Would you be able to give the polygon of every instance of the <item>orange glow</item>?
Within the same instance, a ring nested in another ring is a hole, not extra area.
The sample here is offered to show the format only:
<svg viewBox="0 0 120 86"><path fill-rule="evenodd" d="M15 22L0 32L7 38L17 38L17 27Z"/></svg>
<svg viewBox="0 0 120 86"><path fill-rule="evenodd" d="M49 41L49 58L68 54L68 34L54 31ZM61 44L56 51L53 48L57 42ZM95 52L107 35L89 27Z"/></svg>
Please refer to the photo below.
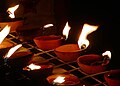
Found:
<svg viewBox="0 0 120 86"><path fill-rule="evenodd" d="M41 67L41 66L33 64L32 62L29 66L26 66L31 69L29 70L34 70L42 68Z"/></svg>
<svg viewBox="0 0 120 86"><path fill-rule="evenodd" d="M108 56L110 60L111 58L111 52L109 51L104 51L106 52L102 53L102 56Z"/></svg>
<svg viewBox="0 0 120 86"><path fill-rule="evenodd" d="M54 83L58 83L59 84L64 82L65 80L64 81L65 77L59 76L52 82Z"/></svg>
<svg viewBox="0 0 120 86"><path fill-rule="evenodd" d="M63 30L63 34L65 37L65 39L67 39L69 34L69 30L72 28L68 25L68 22L67 22Z"/></svg>
<svg viewBox="0 0 120 86"><path fill-rule="evenodd" d="M22 44L19 44L11 48L5 56L4 58L9 58L16 50L22 46Z"/></svg>
<svg viewBox="0 0 120 86"><path fill-rule="evenodd" d="M88 25L90 24L84 24L81 34L79 37L78 44L80 49L86 49L89 45L89 41L87 39L87 35L91 33L96 30L97 30L98 26Z"/></svg>
<svg viewBox="0 0 120 86"><path fill-rule="evenodd" d="M6 25L4 29L0 32L0 37L1 35L0 40L0 45L8 34L9 34L10 30L10 26Z"/></svg>
<svg viewBox="0 0 120 86"><path fill-rule="evenodd" d="M15 13L15 11L19 6L20 5L16 5L16 6L8 8L7 12L9 13L9 17L11 18L15 18L14 11Z"/></svg>

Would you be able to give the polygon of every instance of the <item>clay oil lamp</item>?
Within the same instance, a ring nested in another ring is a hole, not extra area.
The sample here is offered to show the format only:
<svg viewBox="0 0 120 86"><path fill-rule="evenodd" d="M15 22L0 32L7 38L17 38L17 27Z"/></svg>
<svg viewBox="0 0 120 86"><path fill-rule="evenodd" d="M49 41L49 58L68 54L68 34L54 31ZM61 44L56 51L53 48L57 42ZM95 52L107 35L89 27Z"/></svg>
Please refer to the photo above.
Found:
<svg viewBox="0 0 120 86"><path fill-rule="evenodd" d="M34 41L38 48L42 49L43 50L51 50L56 48L57 47L62 45L64 41L64 38L62 36L52 35L42 35L44 36L39 36L34 38ZM45 24L44 28L48 28L47 24L46 26ZM48 25L50 25L49 23Z"/></svg>
<svg viewBox="0 0 120 86"><path fill-rule="evenodd" d="M115 70L110 70L110 71L104 74L104 78L108 84L110 86L120 86L120 69L113 69Z"/></svg>
<svg viewBox="0 0 120 86"><path fill-rule="evenodd" d="M79 78L76 76L69 74L53 74L55 75L51 75L46 78L48 82L49 83L53 85L54 86L78 86L78 85L80 82Z"/></svg>
<svg viewBox="0 0 120 86"><path fill-rule="evenodd" d="M40 25L31 24L27 24L22 26L21 26L16 29L16 31L21 41L22 41L26 42L33 41L34 38L38 36L41 36L43 32L43 30Z"/></svg>
<svg viewBox="0 0 120 86"><path fill-rule="evenodd" d="M5 54L4 58L3 56L4 61L0 66L0 73L4 75L1 76L8 76L12 71L11 65L9 65L8 60L11 55L20 47L23 45L20 44L18 45L17 45L9 49L9 51Z"/></svg>
<svg viewBox="0 0 120 86"><path fill-rule="evenodd" d="M32 79L44 79L48 76L52 74L53 69L53 65L49 64L40 64L32 63L23 68L23 70L25 74L26 75Z"/></svg>
<svg viewBox="0 0 120 86"><path fill-rule="evenodd" d="M9 49L8 53L6 53L6 55L3 57L4 58L4 62L6 62L9 66L11 66L11 68L12 68L16 70L16 69L21 69L27 65L27 66L33 55L33 53L29 51L16 51L16 50L22 46L22 44L19 44ZM16 52L15 51L16 51Z"/></svg>
<svg viewBox="0 0 120 86"><path fill-rule="evenodd" d="M7 9L6 13L7 17L6 15L5 18L3 17L0 22L0 27L3 28L7 25L10 25L11 27L10 32L15 31L16 31L16 28L23 25L23 19L21 18L15 18L15 11L18 9L19 5L16 5ZM7 14L8 14L8 15L7 16Z"/></svg>
<svg viewBox="0 0 120 86"><path fill-rule="evenodd" d="M87 35L96 30L98 26L93 26L88 24L84 24L83 29L78 41L78 44L65 44L54 49L55 54L62 60L68 62L77 60L77 59L84 51L85 49L86 51L87 46L88 48L89 42L86 38L87 38Z"/></svg>
<svg viewBox="0 0 120 86"><path fill-rule="evenodd" d="M109 51L104 52L102 55L94 54L89 54L83 55L79 57L78 56L77 62L81 70L88 74L92 74L102 72L106 70L108 64L109 64L111 57L111 52Z"/></svg>
<svg viewBox="0 0 120 86"><path fill-rule="evenodd" d="M0 33L0 56L1 58L7 53L10 48L14 46L14 45L11 41L6 39L5 37L9 34L10 30L10 26L8 25L6 25L5 28L2 29Z"/></svg>

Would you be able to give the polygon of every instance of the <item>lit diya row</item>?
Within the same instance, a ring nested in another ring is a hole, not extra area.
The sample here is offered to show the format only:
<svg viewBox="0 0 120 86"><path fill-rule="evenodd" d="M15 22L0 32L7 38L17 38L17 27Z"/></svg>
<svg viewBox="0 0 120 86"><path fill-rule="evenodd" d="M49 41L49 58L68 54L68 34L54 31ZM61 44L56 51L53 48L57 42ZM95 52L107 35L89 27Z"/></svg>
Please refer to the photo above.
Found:
<svg viewBox="0 0 120 86"><path fill-rule="evenodd" d="M87 41L87 38L88 34L92 33L92 32L97 30L98 26L91 25L87 24L84 24L83 27L82 31L79 37L78 44L63 44L67 39L69 34L69 30L72 28L68 25L68 22L67 22L63 30L63 36L53 36L55 35L48 36L44 36L36 37L35 36L34 41L38 47L39 48L43 50L47 50L54 49L55 54L62 60L66 62L75 61L77 62L81 70L88 74L93 74L97 73L104 72L106 68L110 61L111 57L111 53L110 51L106 51L101 55L92 54L84 55L81 56L82 51L86 50L90 44L88 39ZM53 66L51 65L42 65L31 63L30 65L26 64L23 66L22 67L26 74L32 78L40 77L44 75L47 80L50 84L57 85L76 85L80 83L80 79L78 77L71 74L58 74L50 75L52 74ZM14 45L8 47L10 48L1 48L0 52L4 51L2 50L5 49L6 49L7 54L5 53L1 56L4 56L4 61L5 65L10 62L13 63L14 62L18 65L21 66L22 64L27 62L27 61L28 60L23 61L23 60L26 56L22 56L23 59L22 59L13 60L20 56L18 52L16 55L12 56L15 51L23 45L21 44L17 44L19 45L14 46ZM104 74L105 79L108 83L111 86L113 86L113 82L115 86L118 86L119 83L120 85L120 79L116 77L118 76L116 74L120 73L119 72L119 70L114 70ZM5 38L9 33L11 27L8 25L6 25L4 29L0 32L0 34L2 37L0 39L0 47L8 46L8 41L6 44L4 40ZM20 5L16 5L14 10L10 11L9 10L13 8L10 8L7 10L10 15L8 15L12 18L14 18L14 12L19 6ZM44 26L44 29L52 26L54 25L50 24ZM31 55L27 57L30 57L34 54L31 54ZM26 59L29 59L28 61L31 59L28 58ZM12 58L10 57L14 57L14 59ZM17 64L18 62L21 64ZM26 53L25 51L24 55ZM10 65L12 66L14 64Z"/></svg>

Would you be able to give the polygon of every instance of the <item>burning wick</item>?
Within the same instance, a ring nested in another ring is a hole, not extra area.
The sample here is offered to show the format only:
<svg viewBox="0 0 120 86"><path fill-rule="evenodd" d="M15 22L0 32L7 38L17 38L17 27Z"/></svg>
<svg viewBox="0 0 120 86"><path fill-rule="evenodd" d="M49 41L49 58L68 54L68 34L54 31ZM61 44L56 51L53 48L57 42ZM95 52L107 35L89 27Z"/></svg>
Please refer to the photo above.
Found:
<svg viewBox="0 0 120 86"><path fill-rule="evenodd" d="M87 24L84 24L83 28L78 40L78 44L80 49L82 50L86 49L89 45L89 40L87 38L88 34L89 34L97 30L98 26L91 25Z"/></svg>
<svg viewBox="0 0 120 86"><path fill-rule="evenodd" d="M19 6L20 5L16 5L16 6L8 8L7 12L8 12L10 18L15 18L14 12Z"/></svg>
<svg viewBox="0 0 120 86"><path fill-rule="evenodd" d="M41 66L33 64L32 62L29 66L26 66L29 68L28 71L32 70L36 70L41 68Z"/></svg>
<svg viewBox="0 0 120 86"><path fill-rule="evenodd" d="M53 81L53 85L58 85L64 82L65 80L64 81L65 77L59 76Z"/></svg>
<svg viewBox="0 0 120 86"><path fill-rule="evenodd" d="M7 62L7 60L16 50L22 46L22 44L19 44L11 48L5 56L4 59L5 62Z"/></svg>
<svg viewBox="0 0 120 86"><path fill-rule="evenodd" d="M43 28L48 28L53 26L53 24L48 24L43 26L45 27Z"/></svg>
<svg viewBox="0 0 120 86"><path fill-rule="evenodd" d="M63 30L63 37L66 41L67 40L69 33L69 31L71 28L68 23L67 21L66 24Z"/></svg>
<svg viewBox="0 0 120 86"><path fill-rule="evenodd" d="M109 51L107 51L103 53L102 56L102 61L96 61L92 63L91 64L91 65L95 65L99 64L103 65L106 64L107 61L111 59L111 52Z"/></svg>

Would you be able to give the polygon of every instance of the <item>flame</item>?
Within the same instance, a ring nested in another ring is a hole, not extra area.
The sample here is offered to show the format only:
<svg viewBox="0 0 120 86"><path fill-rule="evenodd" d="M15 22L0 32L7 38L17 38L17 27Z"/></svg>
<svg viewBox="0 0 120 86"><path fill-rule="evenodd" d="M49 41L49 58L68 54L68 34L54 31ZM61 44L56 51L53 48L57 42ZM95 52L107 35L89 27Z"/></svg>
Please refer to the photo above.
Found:
<svg viewBox="0 0 120 86"><path fill-rule="evenodd" d="M9 58L16 50L22 46L22 44L19 44L11 48L5 56L4 58Z"/></svg>
<svg viewBox="0 0 120 86"><path fill-rule="evenodd" d="M65 77L59 76L52 82L57 83L63 83L65 80L64 81Z"/></svg>
<svg viewBox="0 0 120 86"><path fill-rule="evenodd" d="M41 68L41 66L33 64L32 62L29 66L26 66L32 70L39 69Z"/></svg>
<svg viewBox="0 0 120 86"><path fill-rule="evenodd" d="M97 30L98 26L88 25L90 24L84 24L81 34L78 41L79 48L82 49L82 48L85 49L89 46L89 41L87 39L87 35L96 30Z"/></svg>
<svg viewBox="0 0 120 86"><path fill-rule="evenodd" d="M4 29L0 32L0 37L1 35L0 40L0 45L2 42L9 33L10 31L10 26L6 25Z"/></svg>
<svg viewBox="0 0 120 86"><path fill-rule="evenodd" d="M69 31L71 28L68 24L68 22L66 22L66 24L63 30L63 34L67 40L69 32Z"/></svg>
<svg viewBox="0 0 120 86"><path fill-rule="evenodd" d="M53 26L53 24L48 24L43 26L45 27L43 28L48 28Z"/></svg>
<svg viewBox="0 0 120 86"><path fill-rule="evenodd" d="M109 51L104 51L106 52L102 53L102 56L108 56L110 60L111 58L111 52Z"/></svg>
<svg viewBox="0 0 120 86"><path fill-rule="evenodd" d="M7 12L9 13L9 17L11 18L15 18L14 11L15 13L15 11L19 6L20 5L16 5L13 7L8 8Z"/></svg>

